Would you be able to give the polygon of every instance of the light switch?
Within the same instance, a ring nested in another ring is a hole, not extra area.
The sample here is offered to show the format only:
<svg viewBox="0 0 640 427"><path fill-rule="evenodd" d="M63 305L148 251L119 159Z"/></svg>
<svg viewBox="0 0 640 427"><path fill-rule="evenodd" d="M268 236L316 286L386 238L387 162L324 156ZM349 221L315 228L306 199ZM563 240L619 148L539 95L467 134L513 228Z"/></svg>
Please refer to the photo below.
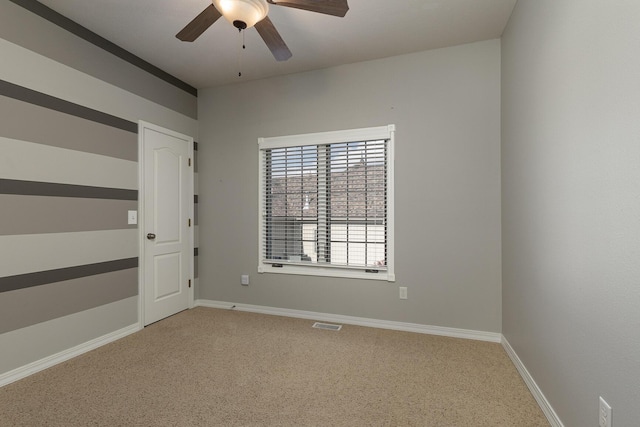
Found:
<svg viewBox="0 0 640 427"><path fill-rule="evenodd" d="M137 211L135 210L129 210L128 213L128 223L129 225L133 225L137 224Z"/></svg>

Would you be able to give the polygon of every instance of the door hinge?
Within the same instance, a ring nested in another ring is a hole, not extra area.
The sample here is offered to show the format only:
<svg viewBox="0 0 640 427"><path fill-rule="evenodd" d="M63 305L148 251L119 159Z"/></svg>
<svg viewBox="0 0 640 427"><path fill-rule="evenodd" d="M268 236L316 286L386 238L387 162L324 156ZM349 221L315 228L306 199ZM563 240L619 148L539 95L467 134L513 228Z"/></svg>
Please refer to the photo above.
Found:
<svg viewBox="0 0 640 427"><path fill-rule="evenodd" d="M191 166L191 158L188 158L188 166Z"/></svg>
<svg viewBox="0 0 640 427"><path fill-rule="evenodd" d="M189 217L188 222L188 226L191 227L191 220Z"/></svg>
<svg viewBox="0 0 640 427"><path fill-rule="evenodd" d="M189 279L188 282L188 287L191 288L191 279Z"/></svg>

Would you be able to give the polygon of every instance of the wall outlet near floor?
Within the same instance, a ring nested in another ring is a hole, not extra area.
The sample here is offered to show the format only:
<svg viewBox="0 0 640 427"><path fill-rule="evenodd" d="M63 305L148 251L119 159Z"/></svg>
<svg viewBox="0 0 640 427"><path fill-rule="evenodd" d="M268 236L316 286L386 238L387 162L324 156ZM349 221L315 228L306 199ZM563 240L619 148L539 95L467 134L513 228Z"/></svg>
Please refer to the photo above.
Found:
<svg viewBox="0 0 640 427"><path fill-rule="evenodd" d="M407 287L399 287L399 298L402 299L406 300L408 298L407 295Z"/></svg>
<svg viewBox="0 0 640 427"><path fill-rule="evenodd" d="M241 285L246 286L250 285L249 284L249 275L241 275Z"/></svg>
<svg viewBox="0 0 640 427"><path fill-rule="evenodd" d="M610 405L601 397L599 397L599 427L612 427L612 409Z"/></svg>

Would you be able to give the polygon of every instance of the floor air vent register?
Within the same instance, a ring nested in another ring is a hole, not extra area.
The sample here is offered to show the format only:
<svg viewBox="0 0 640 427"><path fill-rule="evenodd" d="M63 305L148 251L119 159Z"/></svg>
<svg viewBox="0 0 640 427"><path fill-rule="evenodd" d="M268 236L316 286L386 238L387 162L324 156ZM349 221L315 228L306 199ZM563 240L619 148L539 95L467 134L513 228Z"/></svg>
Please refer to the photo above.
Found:
<svg viewBox="0 0 640 427"><path fill-rule="evenodd" d="M342 325L331 324L325 323L315 322L312 327L314 328L327 330L338 331L342 328Z"/></svg>

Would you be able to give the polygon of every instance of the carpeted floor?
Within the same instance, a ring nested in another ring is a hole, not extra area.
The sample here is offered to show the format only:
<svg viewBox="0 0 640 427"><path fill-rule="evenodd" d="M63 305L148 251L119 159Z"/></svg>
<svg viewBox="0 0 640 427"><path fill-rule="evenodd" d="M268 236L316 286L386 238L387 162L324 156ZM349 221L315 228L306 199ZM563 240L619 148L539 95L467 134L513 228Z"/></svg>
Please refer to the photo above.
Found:
<svg viewBox="0 0 640 427"><path fill-rule="evenodd" d="M137 333L0 389L0 426L332 426L510 426L550 426L500 344L344 325L341 332L311 329L312 321L201 307L181 313L152 325Z"/></svg>

